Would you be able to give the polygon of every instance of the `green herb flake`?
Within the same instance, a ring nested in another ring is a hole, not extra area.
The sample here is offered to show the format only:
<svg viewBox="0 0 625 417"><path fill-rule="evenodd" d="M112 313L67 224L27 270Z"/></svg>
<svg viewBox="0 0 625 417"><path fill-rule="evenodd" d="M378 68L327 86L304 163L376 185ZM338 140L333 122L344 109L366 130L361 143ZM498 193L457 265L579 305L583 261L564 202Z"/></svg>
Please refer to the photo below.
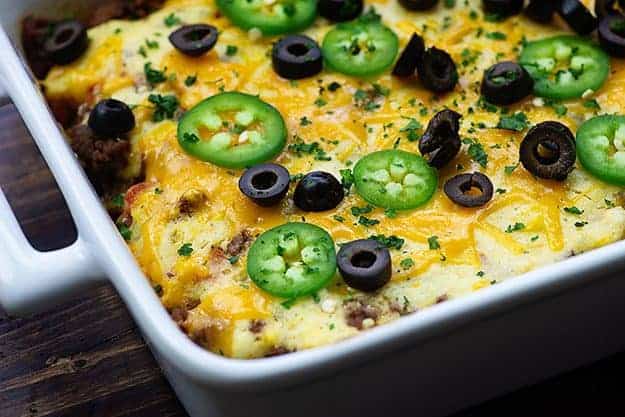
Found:
<svg viewBox="0 0 625 417"><path fill-rule="evenodd" d="M528 128L529 126L528 120L526 114L522 112L518 112L511 116L501 116L497 126L497 128L502 129L514 131L521 132Z"/></svg>
<svg viewBox="0 0 625 417"><path fill-rule="evenodd" d="M190 76L187 76L184 82L184 83L187 87L191 87L192 86L196 83L197 79L197 75L192 75L194 76L188 75Z"/></svg>
<svg viewBox="0 0 625 417"><path fill-rule="evenodd" d="M175 15L175 13L170 13L164 20L164 24L168 27L172 27L178 25L182 23L180 18Z"/></svg>
<svg viewBox="0 0 625 417"><path fill-rule="evenodd" d="M511 233L523 230L526 227L524 223L523 223L518 222L513 225L508 225L507 229L504 231L507 233Z"/></svg>
<svg viewBox="0 0 625 417"><path fill-rule="evenodd" d="M408 270L412 268L415 264L413 260L414 259L408 258L404 259L400 262L400 264L401 268L404 270Z"/></svg>
<svg viewBox="0 0 625 417"><path fill-rule="evenodd" d="M177 252L179 256L190 257L193 252L192 244L190 243L185 243L179 248Z"/></svg>
<svg viewBox="0 0 625 417"><path fill-rule="evenodd" d="M376 241L390 249L401 250L405 242L405 240L394 235L390 236L380 235L373 235L368 238Z"/></svg>
<svg viewBox="0 0 625 417"><path fill-rule="evenodd" d="M440 249L440 244L438 240L438 236L434 236L436 235L429 237L428 240L429 249L432 250L436 250Z"/></svg>
<svg viewBox="0 0 625 417"><path fill-rule="evenodd" d="M360 216L358 221L358 225L359 224L366 227L372 227L377 225L381 222L379 220L371 219L367 217L364 216Z"/></svg>
<svg viewBox="0 0 625 417"><path fill-rule="evenodd" d="M226 55L231 57L237 54L238 50L238 47L234 45L227 45L225 53L226 53Z"/></svg>
<svg viewBox="0 0 625 417"><path fill-rule="evenodd" d="M160 122L166 119L172 119L179 105L178 99L173 95L168 95L164 96L159 94L150 94L148 98L150 103L154 104L154 110L152 120L155 122Z"/></svg>
<svg viewBox="0 0 625 417"><path fill-rule="evenodd" d="M570 214L577 215L581 215L585 212L577 207L573 206L571 207L566 207L565 206L564 211Z"/></svg>

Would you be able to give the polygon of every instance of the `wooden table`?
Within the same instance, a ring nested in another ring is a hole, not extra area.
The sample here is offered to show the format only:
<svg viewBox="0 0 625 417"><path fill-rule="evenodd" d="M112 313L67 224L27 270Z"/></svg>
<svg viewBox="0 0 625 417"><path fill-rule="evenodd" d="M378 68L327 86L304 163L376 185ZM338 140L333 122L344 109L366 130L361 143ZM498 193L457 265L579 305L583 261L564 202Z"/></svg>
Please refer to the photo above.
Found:
<svg viewBox="0 0 625 417"><path fill-rule="evenodd" d="M157 366L120 299L111 287L104 286L76 301L45 314L21 319L10 319L0 311L0 417L45 416L62 417L182 417L186 415ZM75 228L53 180L13 107L0 107L0 184L17 212L24 230L35 247L40 250L49 250L66 246L76 238ZM625 373L625 352L586 368L510 395L465 412L456 417L496 416L501 417L553 417L583 413L587 416L625 416L625 398L622 381Z"/></svg>

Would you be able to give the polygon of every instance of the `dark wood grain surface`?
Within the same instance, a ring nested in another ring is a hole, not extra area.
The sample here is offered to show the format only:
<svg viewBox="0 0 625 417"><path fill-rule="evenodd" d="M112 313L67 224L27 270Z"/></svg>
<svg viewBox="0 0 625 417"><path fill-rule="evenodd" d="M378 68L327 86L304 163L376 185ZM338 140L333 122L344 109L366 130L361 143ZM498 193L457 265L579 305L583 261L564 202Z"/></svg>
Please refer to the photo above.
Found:
<svg viewBox="0 0 625 417"><path fill-rule="evenodd" d="M120 299L111 287L105 286L47 314L12 320L0 311L0 417L84 417L182 417L186 415L157 366ZM29 239L37 249L48 250L66 246L76 238L75 228L54 182L13 107L0 107L0 184L9 198ZM480 417L484 416L511 417L572 416L577 415L611 417L625 416L625 397L624 393L625 357L623 353L590 366L464 412L455 417Z"/></svg>

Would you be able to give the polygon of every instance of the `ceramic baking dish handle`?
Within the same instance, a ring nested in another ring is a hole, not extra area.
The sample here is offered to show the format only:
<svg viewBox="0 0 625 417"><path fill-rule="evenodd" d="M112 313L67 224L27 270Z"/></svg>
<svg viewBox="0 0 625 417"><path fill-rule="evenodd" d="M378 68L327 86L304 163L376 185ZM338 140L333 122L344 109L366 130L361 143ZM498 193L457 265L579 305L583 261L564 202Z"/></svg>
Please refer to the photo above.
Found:
<svg viewBox="0 0 625 417"><path fill-rule="evenodd" d="M49 310L50 307L75 296L95 284L103 275L84 241L79 237L73 245L60 250L49 252L37 252L29 243L21 229L4 194L0 191L0 304L9 315L22 315Z"/></svg>

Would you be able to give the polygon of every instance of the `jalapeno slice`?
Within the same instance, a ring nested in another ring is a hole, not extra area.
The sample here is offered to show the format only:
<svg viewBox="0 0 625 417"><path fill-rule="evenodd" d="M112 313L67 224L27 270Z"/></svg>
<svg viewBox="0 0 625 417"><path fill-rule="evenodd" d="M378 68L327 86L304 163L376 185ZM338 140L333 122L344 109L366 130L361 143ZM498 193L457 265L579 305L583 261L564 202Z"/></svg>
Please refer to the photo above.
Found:
<svg viewBox="0 0 625 417"><path fill-rule="evenodd" d="M313 23L317 14L317 0L279 0L272 2L261 0L217 0L217 4L222 13L230 19L235 25L247 30L257 28L266 36L297 32L305 29Z"/></svg>
<svg viewBox="0 0 625 417"><path fill-rule="evenodd" d="M397 55L399 47L398 37L392 30L378 21L368 21L362 18L352 22L339 24L325 36L322 47L324 57L329 67L338 72L349 75L361 77L375 75L380 73L392 66Z"/></svg>
<svg viewBox="0 0 625 417"><path fill-rule="evenodd" d="M369 203L379 207L398 210L408 210L416 208L428 202L435 193L438 182L437 171L429 165L427 161L421 156L400 150L386 150L373 153L365 157L358 162L354 169L355 186L359 195Z"/></svg>
<svg viewBox="0 0 625 417"><path fill-rule="evenodd" d="M609 74L610 64L608 55L590 41L574 36L558 36L527 43L523 49L520 58L520 63L530 74L534 80L534 93L538 96L562 100L582 97L587 90L597 91L605 82Z"/></svg>
<svg viewBox="0 0 625 417"><path fill-rule="evenodd" d="M591 119L585 122L579 129L576 136L578 158L582 166L594 176L608 183L625 187L625 116L619 115L603 115Z"/></svg>
<svg viewBox="0 0 625 417"><path fill-rule="evenodd" d="M178 140L180 145L187 153L196 158L222 167L238 169L245 168L268 161L278 155L286 144L287 130L284 120L280 114L274 107L254 96L236 92L230 92L217 95L204 100L186 113L178 125Z"/></svg>
<svg viewBox="0 0 625 417"><path fill-rule="evenodd" d="M288 299L293 299L303 296L312 294L327 286L336 273L337 266L335 245L331 237L326 231L315 225L304 223L288 223L265 232L254 242L249 251L247 265L248 274L255 284L265 291L275 296Z"/></svg>

